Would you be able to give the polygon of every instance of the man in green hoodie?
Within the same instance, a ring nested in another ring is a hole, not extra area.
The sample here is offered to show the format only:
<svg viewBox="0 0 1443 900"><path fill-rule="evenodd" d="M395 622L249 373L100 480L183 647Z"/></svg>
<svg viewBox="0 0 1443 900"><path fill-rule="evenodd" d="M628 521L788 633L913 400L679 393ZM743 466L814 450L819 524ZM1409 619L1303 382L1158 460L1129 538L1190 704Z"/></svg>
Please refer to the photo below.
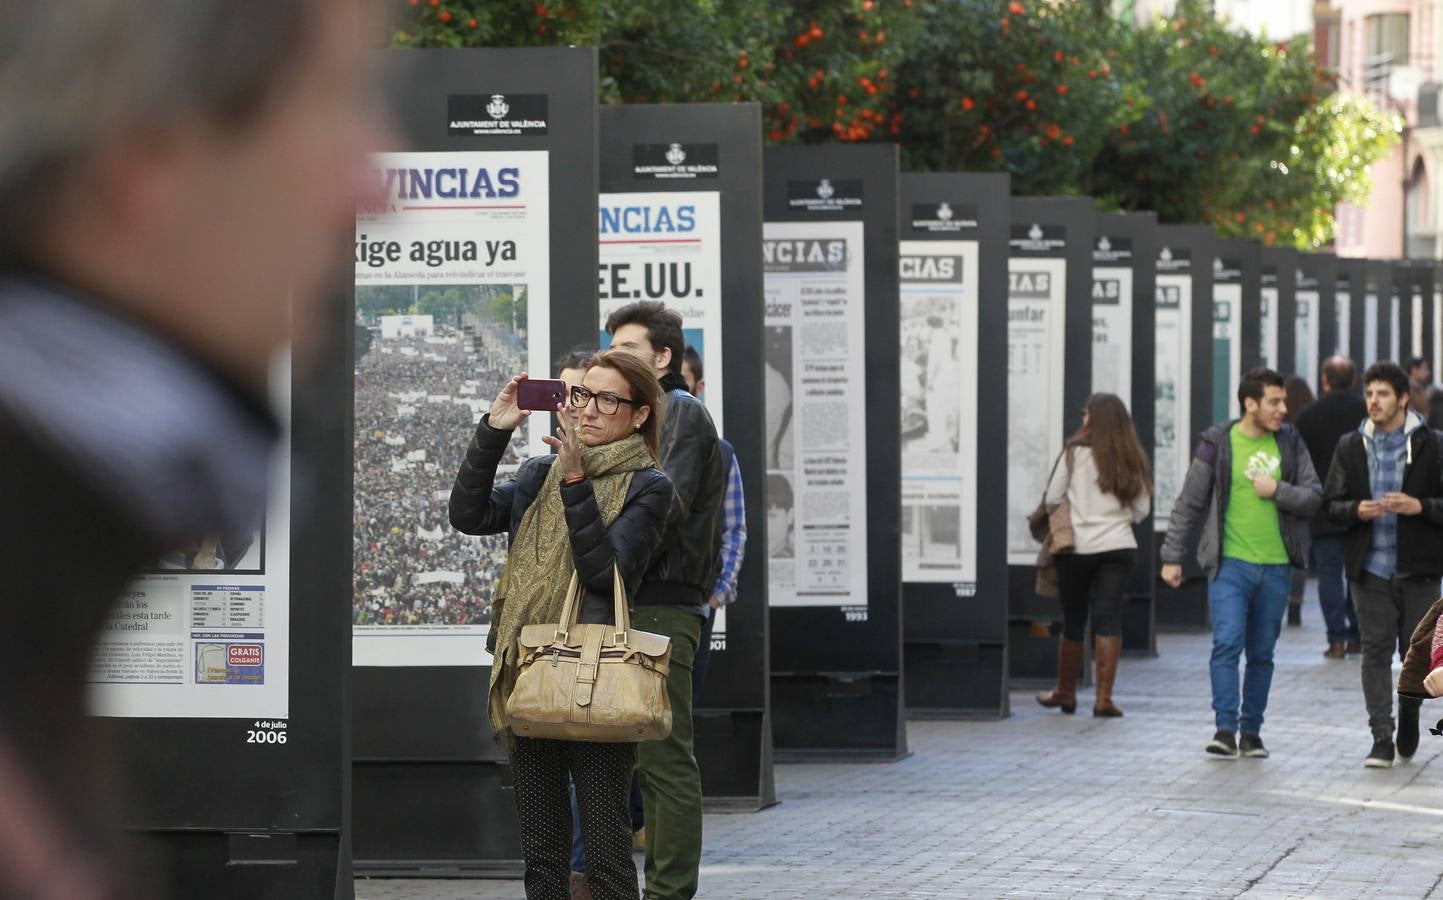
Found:
<svg viewBox="0 0 1443 900"><path fill-rule="evenodd" d="M1292 567L1303 567L1309 554L1312 519L1323 499L1318 479L1302 437L1283 420L1286 413L1284 378L1272 370L1259 368L1244 374L1238 391L1241 419L1211 427L1203 435L1170 520L1161 554L1163 580L1176 588L1181 582L1185 543L1199 522L1203 522L1197 560L1209 577L1208 596L1213 635L1210 671L1216 732L1205 751L1223 757L1268 757L1260 733L1271 684L1274 650L1287 606ZM1245 652L1246 665L1240 697L1238 667Z"/></svg>

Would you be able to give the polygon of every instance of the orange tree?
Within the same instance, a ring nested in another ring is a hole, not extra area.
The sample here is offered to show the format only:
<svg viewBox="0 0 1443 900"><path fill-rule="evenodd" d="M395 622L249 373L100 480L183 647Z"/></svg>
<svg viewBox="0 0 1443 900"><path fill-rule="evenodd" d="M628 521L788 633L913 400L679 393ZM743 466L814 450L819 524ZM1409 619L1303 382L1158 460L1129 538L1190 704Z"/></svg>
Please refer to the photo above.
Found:
<svg viewBox="0 0 1443 900"><path fill-rule="evenodd" d="M907 165L917 170L1004 170L1011 173L1016 194L1077 194L1090 192L1092 167L1110 131L1136 117L1123 100L1133 90L1116 71L1115 20L1089 3L1003 2L996 0L939 0L928 5L923 33L902 71L898 103L903 115L902 138Z"/></svg>
<svg viewBox="0 0 1443 900"><path fill-rule="evenodd" d="M1254 237L1268 243L1313 248L1333 237L1333 210L1338 203L1363 201L1370 187L1368 166L1388 152L1395 138L1393 120L1356 97L1338 93L1336 74L1320 70L1305 38L1276 42L1226 28L1196 0L1183 0L1174 17L1120 36L1123 77L1140 88L1125 100L1137 116L1114 129L1094 165L1092 189L1110 203L1126 209L1155 209L1163 221L1207 222L1223 235Z"/></svg>
<svg viewBox="0 0 1443 900"><path fill-rule="evenodd" d="M1017 193L1095 195L1103 208L1154 209L1164 222L1206 221L1220 232L1305 248L1331 239L1335 204L1367 197L1370 167L1396 140L1392 120L1353 96L1338 94L1335 76L1319 70L1305 39L1279 43L1228 29L1198 0L1180 0L1174 17L1134 30L1117 23L1103 0L668 0L394 0L398 16L391 44L406 47L593 45L599 48L603 103L758 100L764 104L766 138L772 142L899 141L909 170L1007 170Z"/></svg>
<svg viewBox="0 0 1443 900"><path fill-rule="evenodd" d="M633 0L623 3L598 0L398 0L400 18L391 37L393 46L422 47L591 45L599 48L603 102L763 101L770 141L864 140L897 136L899 122L891 108L896 70L920 30L921 10L910 0L794 0L788 3L759 0L699 0L680 4L669 0Z"/></svg>

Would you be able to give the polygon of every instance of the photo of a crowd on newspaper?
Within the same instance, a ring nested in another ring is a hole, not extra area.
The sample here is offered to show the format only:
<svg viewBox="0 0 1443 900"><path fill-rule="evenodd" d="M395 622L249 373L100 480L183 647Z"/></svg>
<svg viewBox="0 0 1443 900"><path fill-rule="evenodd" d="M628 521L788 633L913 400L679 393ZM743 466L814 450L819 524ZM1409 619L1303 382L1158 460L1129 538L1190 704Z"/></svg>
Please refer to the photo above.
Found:
<svg viewBox="0 0 1443 900"><path fill-rule="evenodd" d="M477 539L449 527L447 505L451 483L477 421L510 376L526 369L526 288L508 285L357 287L355 399L354 626L488 625L496 585L506 558L505 535ZM500 469L508 478L523 457L524 436L518 431Z"/></svg>

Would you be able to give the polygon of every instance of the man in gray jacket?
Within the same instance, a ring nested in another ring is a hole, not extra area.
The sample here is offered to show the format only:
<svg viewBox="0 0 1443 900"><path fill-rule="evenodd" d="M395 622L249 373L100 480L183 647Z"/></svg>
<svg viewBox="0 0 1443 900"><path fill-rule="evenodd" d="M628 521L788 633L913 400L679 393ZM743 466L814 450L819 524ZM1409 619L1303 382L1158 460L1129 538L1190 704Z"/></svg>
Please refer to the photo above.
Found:
<svg viewBox="0 0 1443 900"><path fill-rule="evenodd" d="M1208 596L1214 636L1209 668L1217 732L1205 750L1220 756L1268 757L1260 735L1272 677L1274 649L1287 607L1292 566L1304 567L1311 539L1310 522L1322 503L1321 486L1301 436L1282 420L1286 413L1284 379L1272 370L1260 368L1245 373L1238 391L1241 419L1211 427L1203 436L1171 516L1161 555L1163 580L1175 588L1181 583L1184 543L1203 520L1197 559L1209 578ZM1239 697L1238 660L1245 652L1247 664Z"/></svg>

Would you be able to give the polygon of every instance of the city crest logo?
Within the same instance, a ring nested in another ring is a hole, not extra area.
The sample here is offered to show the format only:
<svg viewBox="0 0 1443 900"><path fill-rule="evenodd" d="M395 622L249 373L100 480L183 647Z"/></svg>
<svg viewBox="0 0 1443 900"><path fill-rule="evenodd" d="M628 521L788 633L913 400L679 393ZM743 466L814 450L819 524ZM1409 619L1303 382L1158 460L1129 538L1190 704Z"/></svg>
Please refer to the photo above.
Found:
<svg viewBox="0 0 1443 900"><path fill-rule="evenodd" d="M495 119L501 119L505 117L510 109L503 94L492 94L490 101L486 107L486 111Z"/></svg>
<svg viewBox="0 0 1443 900"><path fill-rule="evenodd" d="M949 203L943 202L939 205L936 215L938 219L944 222L950 221L953 217L953 211Z"/></svg>
<svg viewBox="0 0 1443 900"><path fill-rule="evenodd" d="M1028 236L1031 241L1041 241L1044 236L1043 230L1039 224L1034 223L1028 231Z"/></svg>
<svg viewBox="0 0 1443 900"><path fill-rule="evenodd" d="M829 179L823 177L819 183L816 190L817 196L824 200L828 200L834 195L835 191Z"/></svg>
<svg viewBox="0 0 1443 900"><path fill-rule="evenodd" d="M665 155L667 162L673 166L679 166L686 160L687 154L680 143L671 143Z"/></svg>
<svg viewBox="0 0 1443 900"><path fill-rule="evenodd" d="M1165 245L1160 252L1159 259L1165 262L1170 262L1173 258L1173 254L1170 248Z"/></svg>
<svg viewBox="0 0 1443 900"><path fill-rule="evenodd" d="M1097 242L1097 250L1104 253L1109 252L1112 248L1111 241L1104 234Z"/></svg>

